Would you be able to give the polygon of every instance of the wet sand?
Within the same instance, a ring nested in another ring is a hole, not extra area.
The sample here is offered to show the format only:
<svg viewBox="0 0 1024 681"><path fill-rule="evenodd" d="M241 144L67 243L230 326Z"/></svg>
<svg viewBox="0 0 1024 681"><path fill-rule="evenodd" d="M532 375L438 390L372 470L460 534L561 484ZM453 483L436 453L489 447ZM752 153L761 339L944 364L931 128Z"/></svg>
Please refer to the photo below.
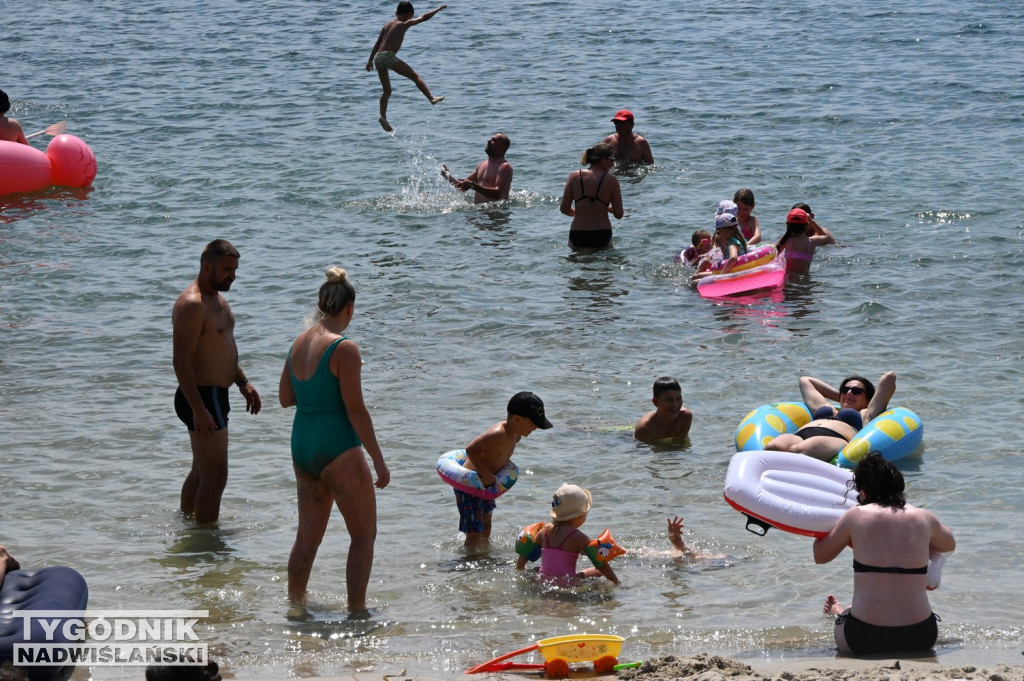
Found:
<svg viewBox="0 0 1024 681"><path fill-rule="evenodd" d="M967 680L1007 681L1024 679L1024 666L1000 664L985 668L972 665L946 665L914 660L871 660L852 658L840 658L796 663L792 662L752 666L738 660L706 655L698 655L693 657L680 657L668 656L647 661L639 668L620 671L618 677L626 681L653 681L657 679L684 679L698 681L717 681L722 678L737 681L909 681Z"/></svg>
<svg viewBox="0 0 1024 681"><path fill-rule="evenodd" d="M1005 659L1005 655L990 656L981 651L976 656L968 651L958 651L946 665L933 658L911 659L868 659L845 657L792 660L772 662L754 661L750 663L734 659L705 654L670 656L647 659L638 668L621 670L616 675L596 676L591 668L577 665L570 675L571 679L606 678L628 681L815 681L1024 681L1024 664L996 663L995 658ZM511 681L544 678L539 672L478 674L470 677L460 674L411 674L404 671L390 672L364 672L309 681L453 681L472 678L481 681ZM984 666L963 662L960 658L969 656L986 659ZM229 669L224 678L233 678Z"/></svg>

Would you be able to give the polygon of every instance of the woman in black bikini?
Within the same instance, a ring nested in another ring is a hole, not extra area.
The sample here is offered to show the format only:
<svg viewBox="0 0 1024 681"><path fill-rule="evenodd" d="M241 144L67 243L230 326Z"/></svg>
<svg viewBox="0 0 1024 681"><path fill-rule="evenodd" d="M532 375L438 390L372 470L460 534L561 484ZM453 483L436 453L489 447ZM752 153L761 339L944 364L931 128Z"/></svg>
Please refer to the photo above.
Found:
<svg viewBox="0 0 1024 681"><path fill-rule="evenodd" d="M560 209L561 213L573 217L569 237L569 245L574 248L602 248L611 244L612 232L609 213L621 220L623 210L620 186L618 180L610 171L614 164L614 149L608 144L600 143L586 150L581 162L590 167L571 173L566 182Z"/></svg>
<svg viewBox="0 0 1024 681"><path fill-rule="evenodd" d="M843 380L838 390L819 379L807 376L800 377L800 391L804 402L813 415L813 419L794 434L789 433L778 436L765 445L766 450L802 453L824 461L831 461L846 445L864 425L887 409L889 401L894 393L896 377L894 372L890 371L880 377L877 391L870 381L860 376L851 376ZM839 399L840 409L836 410L828 400Z"/></svg>
<svg viewBox="0 0 1024 681"><path fill-rule="evenodd" d="M875 451L861 459L854 473L853 484L858 492L859 505L845 512L830 533L814 542L813 551L816 564L830 562L848 546L853 546L854 590L852 606L844 610L832 594L825 601L823 612L836 615L835 638L839 650L845 653L866 654L929 650L937 639L937 618L931 609L927 593L927 569L930 553L950 553L957 547L953 533L930 512L905 503L903 477L899 469Z"/></svg>

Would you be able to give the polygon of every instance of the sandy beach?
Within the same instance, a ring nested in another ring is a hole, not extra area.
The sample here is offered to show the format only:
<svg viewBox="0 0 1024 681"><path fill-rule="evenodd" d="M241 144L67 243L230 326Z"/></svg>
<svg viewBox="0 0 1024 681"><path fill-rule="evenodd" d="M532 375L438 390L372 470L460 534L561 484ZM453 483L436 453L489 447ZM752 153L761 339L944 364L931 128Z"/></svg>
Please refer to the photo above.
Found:
<svg viewBox="0 0 1024 681"><path fill-rule="evenodd" d="M828 659L818 658L806 660L749 664L735 659L705 654L691 656L665 656L646 660L639 668L620 670L615 677L624 681L663 681L675 680L698 681L977 681L1024 681L1024 664L993 663L982 666L966 663L939 664L932 658L915 660L842 658ZM319 681L453 681L466 676L460 675L362 672L348 676L341 676ZM507 681L544 678L538 673L485 673L474 676L482 681ZM613 678L612 676L598 677L587 667L578 667L572 671L570 679Z"/></svg>
<svg viewBox="0 0 1024 681"><path fill-rule="evenodd" d="M752 666L740 661L716 656L698 655L694 657L667 656L646 661L640 668L623 670L618 673L619 678L632 681L653 681L657 679L684 679L698 681L716 681L723 678L738 681L886 681L975 680L1007 681L1024 679L1024 666L1000 664L989 667L980 667L973 665L941 665L924 661L906 660L871 660L847 658L800 663L789 663Z"/></svg>

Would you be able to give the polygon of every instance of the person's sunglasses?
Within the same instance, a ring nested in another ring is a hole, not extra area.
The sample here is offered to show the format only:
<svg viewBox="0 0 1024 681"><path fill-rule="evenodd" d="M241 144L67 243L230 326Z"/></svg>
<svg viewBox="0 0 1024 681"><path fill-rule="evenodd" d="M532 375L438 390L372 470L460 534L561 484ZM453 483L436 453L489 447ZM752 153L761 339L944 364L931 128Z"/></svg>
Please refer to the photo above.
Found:
<svg viewBox="0 0 1024 681"><path fill-rule="evenodd" d="M839 391L840 395L851 393L855 396L860 396L865 393L865 389L860 387L842 386Z"/></svg>

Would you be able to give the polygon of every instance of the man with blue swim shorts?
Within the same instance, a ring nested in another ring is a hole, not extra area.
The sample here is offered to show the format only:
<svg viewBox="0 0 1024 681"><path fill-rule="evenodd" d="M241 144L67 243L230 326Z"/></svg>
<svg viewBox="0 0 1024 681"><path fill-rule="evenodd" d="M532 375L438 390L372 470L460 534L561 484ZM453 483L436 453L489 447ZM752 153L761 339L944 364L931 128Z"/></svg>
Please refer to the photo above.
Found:
<svg viewBox="0 0 1024 681"><path fill-rule="evenodd" d="M227 479L227 455L228 389L233 382L245 398L247 411L255 415L261 410L260 395L249 382L238 362L238 353L233 334L234 318L221 292L229 290L234 279L240 256L235 246L219 238L207 244L200 258L200 271L195 280L179 295L172 312L173 342L173 365L179 385L175 395L175 411L189 431L192 453L191 469L182 486L180 503L182 512L194 516L199 524L218 520L220 502Z"/></svg>
<svg viewBox="0 0 1024 681"><path fill-rule="evenodd" d="M204 405L213 418L215 425L215 430L220 430L227 427L228 418L227 414L230 410L228 395L228 389L217 386L199 385L197 387ZM185 424L188 430L192 432L196 431L194 414L180 387L175 391L174 403L175 411L180 420Z"/></svg>
<svg viewBox="0 0 1024 681"><path fill-rule="evenodd" d="M535 393L523 391L514 395L508 403L506 419L496 424L483 434L475 438L466 448L467 459L464 465L467 469L477 471L481 482L486 487L492 487L497 481L495 474L503 469L510 461L514 450L519 441L537 429L548 429L553 426L546 417L542 400ZM460 531L466 533L465 546L474 547L487 543L490 537L492 514L497 502L480 498L455 489L455 496L460 515Z"/></svg>

